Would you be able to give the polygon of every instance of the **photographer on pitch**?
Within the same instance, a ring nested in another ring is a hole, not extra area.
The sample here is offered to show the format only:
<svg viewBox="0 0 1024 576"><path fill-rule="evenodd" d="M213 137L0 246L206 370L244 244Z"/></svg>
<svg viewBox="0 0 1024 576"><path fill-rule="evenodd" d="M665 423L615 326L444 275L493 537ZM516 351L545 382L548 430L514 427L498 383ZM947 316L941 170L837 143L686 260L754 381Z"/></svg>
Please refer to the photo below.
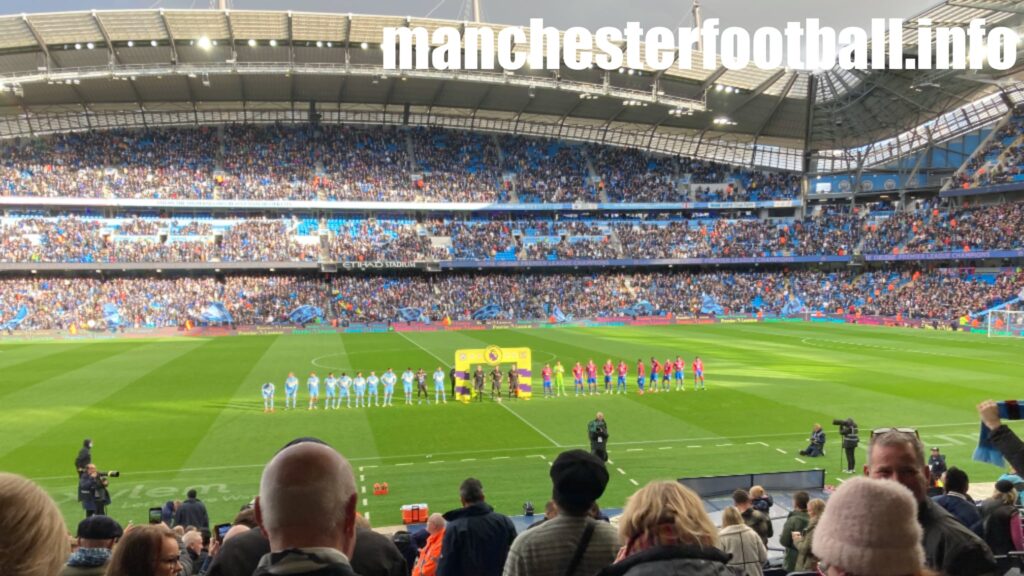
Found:
<svg viewBox="0 0 1024 576"><path fill-rule="evenodd" d="M799 455L811 457L820 457L824 455L825 434L820 424L816 423L813 428L812 433L809 439L809 444L807 448L799 452Z"/></svg>
<svg viewBox="0 0 1024 576"><path fill-rule="evenodd" d="M608 429L602 412L598 412L594 420L588 424L588 434L591 446L591 452L604 462L608 461L607 447Z"/></svg>
<svg viewBox="0 0 1024 576"><path fill-rule="evenodd" d="M859 444L858 426L852 418L848 418L844 420L836 419L831 423L839 428L839 433L842 439L842 446L845 452L847 462L846 473L853 473L855 470L855 450Z"/></svg>
<svg viewBox="0 0 1024 576"><path fill-rule="evenodd" d="M105 516L105 507L111 503L110 495L107 489L108 483L108 477L118 477L120 472L112 471L103 473L99 472L95 465L91 463L85 467L84 472L81 476L79 482L78 499L86 513L86 518L96 514Z"/></svg>

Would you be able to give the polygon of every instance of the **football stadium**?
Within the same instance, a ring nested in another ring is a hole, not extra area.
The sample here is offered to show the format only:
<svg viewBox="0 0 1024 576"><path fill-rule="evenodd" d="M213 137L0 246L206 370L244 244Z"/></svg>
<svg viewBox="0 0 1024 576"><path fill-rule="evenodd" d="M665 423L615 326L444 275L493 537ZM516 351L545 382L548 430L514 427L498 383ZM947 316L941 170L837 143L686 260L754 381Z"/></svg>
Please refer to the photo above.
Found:
<svg viewBox="0 0 1024 576"><path fill-rule="evenodd" d="M619 59L580 65L561 6L399 3L357 13L328 2L135 2L44 2L0 7L0 87L0 576L334 574L441 576L643 574L1003 575L1024 569L1024 446L1014 432L1024 362L1024 65L974 64L974 32L1015 40L1001 61L1020 56L1024 1L1003 0L888 3L889 28L865 38L885 61L880 67L744 65L697 34L710 20L754 32L762 5L751 0L693 0L665 17L695 39L661 67L637 59L629 32L602 46ZM847 6L794 2L766 26L817 17L834 26L870 24ZM498 38L498 64L453 70L435 64L441 57L488 60L472 34L484 25ZM661 13L640 5L615 11L653 27ZM390 66L387 58L405 50L428 66ZM952 30L922 44L918 29L934 25ZM554 29L527 28L529 18L548 17ZM459 33L451 53L444 31Z"/></svg>

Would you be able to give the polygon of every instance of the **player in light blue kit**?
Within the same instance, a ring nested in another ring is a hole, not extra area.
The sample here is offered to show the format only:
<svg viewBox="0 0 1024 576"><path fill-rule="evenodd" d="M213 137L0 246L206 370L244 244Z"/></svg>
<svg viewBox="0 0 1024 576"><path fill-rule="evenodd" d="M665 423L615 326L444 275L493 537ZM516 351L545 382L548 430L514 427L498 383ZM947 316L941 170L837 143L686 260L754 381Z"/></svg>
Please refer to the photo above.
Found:
<svg viewBox="0 0 1024 576"><path fill-rule="evenodd" d="M285 382L286 390L286 409L293 409L297 407L297 399L298 381L294 374L290 372Z"/></svg>
<svg viewBox="0 0 1024 576"><path fill-rule="evenodd" d="M266 382L261 387L265 413L274 412L274 400L275 388L274 384L270 382Z"/></svg>
<svg viewBox="0 0 1024 576"><path fill-rule="evenodd" d="M346 375L348 373L343 372L339 381L339 395L338 404L340 407L341 399L344 399L348 408L351 408L351 394L352 378Z"/></svg>
<svg viewBox="0 0 1024 576"><path fill-rule="evenodd" d="M415 375L411 368L407 368L407 370L403 373L401 377L406 405L412 405L413 382L415 378Z"/></svg>
<svg viewBox="0 0 1024 576"><path fill-rule="evenodd" d="M356 407L364 407L364 403L366 388L366 381L361 372L358 372L353 382L356 398Z"/></svg>
<svg viewBox="0 0 1024 576"><path fill-rule="evenodd" d="M325 405L325 409L330 409L332 408L337 409L339 405L337 396L338 388L338 381L332 371L325 380L326 392Z"/></svg>
<svg viewBox="0 0 1024 576"><path fill-rule="evenodd" d="M378 393L380 380L378 376L376 376L375 371L371 371L367 379L368 390L367 405L369 405L369 402L372 398L374 406L379 406L379 395Z"/></svg>
<svg viewBox="0 0 1024 576"><path fill-rule="evenodd" d="M309 377L307 380L307 386L310 397L309 406L309 410L317 409L320 381L315 372L311 372Z"/></svg>
<svg viewBox="0 0 1024 576"><path fill-rule="evenodd" d="M439 404L439 398L441 402L447 403L445 392L445 373L439 365L433 375L433 377L435 388L435 404Z"/></svg>
<svg viewBox="0 0 1024 576"><path fill-rule="evenodd" d="M384 385L384 406L392 406L395 383L397 382L397 378L392 369L390 367L381 378Z"/></svg>

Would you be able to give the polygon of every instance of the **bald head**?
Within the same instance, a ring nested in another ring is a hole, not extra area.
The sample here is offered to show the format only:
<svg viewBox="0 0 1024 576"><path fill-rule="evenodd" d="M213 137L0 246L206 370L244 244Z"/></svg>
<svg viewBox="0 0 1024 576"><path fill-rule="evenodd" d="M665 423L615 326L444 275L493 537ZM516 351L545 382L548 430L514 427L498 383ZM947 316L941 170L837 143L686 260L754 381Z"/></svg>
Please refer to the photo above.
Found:
<svg viewBox="0 0 1024 576"><path fill-rule="evenodd" d="M269 540L273 553L290 548L313 547L331 547L350 557L354 546L354 528L356 500L356 487L351 465L331 447L318 443L306 442L291 446L279 452L266 466L261 479L259 496L255 508L257 521Z"/></svg>
<svg viewBox="0 0 1024 576"><path fill-rule="evenodd" d="M252 528L243 524L235 524L226 532L223 538L223 542L226 542L230 539L240 534L245 533L251 530Z"/></svg>
<svg viewBox="0 0 1024 576"><path fill-rule="evenodd" d="M438 532L444 529L446 525L446 521L440 513L434 513L429 516L426 527L428 533L433 534Z"/></svg>

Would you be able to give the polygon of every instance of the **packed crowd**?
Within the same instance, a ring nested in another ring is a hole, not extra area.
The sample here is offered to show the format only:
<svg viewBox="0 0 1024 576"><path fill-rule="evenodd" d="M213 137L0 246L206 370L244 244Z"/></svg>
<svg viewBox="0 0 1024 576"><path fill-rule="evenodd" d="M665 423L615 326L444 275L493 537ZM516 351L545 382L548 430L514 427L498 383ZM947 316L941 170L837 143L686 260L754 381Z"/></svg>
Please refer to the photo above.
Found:
<svg viewBox="0 0 1024 576"><path fill-rule="evenodd" d="M836 208L816 212L804 219L708 218L694 220L666 217L644 219L594 218L585 220L499 217L425 220L352 217L330 220L326 227L330 232L321 250L320 221L293 216L275 219L236 218L222 221L216 231L209 223L132 217L116 222L70 216L55 218L25 217L0 219L0 262L162 262L251 261L423 261L516 259L523 260L570 259L746 257L848 255L857 249L866 254L892 254L1024 249L1019 230L1024 229L1024 202L958 209L929 207L909 212L885 212L880 218Z"/></svg>
<svg viewBox="0 0 1024 576"><path fill-rule="evenodd" d="M417 308L423 317L433 321L474 319L474 312L489 306L497 307L492 319L548 320L556 307L568 318L585 318L645 315L756 314L857 313L951 322L966 313L976 312L1016 296L1024 286L1024 272L1007 270L989 279L958 273L908 271L884 275L837 273L805 270L785 272L730 272L700 273L648 272L595 274L447 274L427 276L341 276L325 279L290 276L228 276L218 281L212 278L13 278L0 280L0 322L12 318L23 304L31 313L20 329L67 329L71 326L105 328L103 305L114 304L127 327L169 327L199 323L202 311L212 302L222 302L237 325L287 323L291 311L304 304L321 308L325 322L401 322L400 309Z"/></svg>
<svg viewBox="0 0 1024 576"><path fill-rule="evenodd" d="M293 222L289 219L253 219L238 221L224 231L218 243L209 224L193 222L179 229L167 221L134 219L124 222L117 228L111 228L100 220L66 217L57 219L27 218L12 219L0 225L0 262L54 262L77 263L130 262L197 262L220 261L258 262L265 261L316 261L320 259L319 237L314 236L303 239L295 235ZM161 235L160 231L173 232L176 236Z"/></svg>
<svg viewBox="0 0 1024 576"><path fill-rule="evenodd" d="M876 224L865 226L862 249L863 253L928 253L933 252L1020 249L1023 245L1019 231L1024 229L1024 203L1017 202L980 207L966 207L959 209L928 208L911 212L895 213Z"/></svg>
<svg viewBox="0 0 1024 576"><path fill-rule="evenodd" d="M224 127L124 130L55 135L48 138L17 140L0 144L0 195L17 196L104 198L409 201L507 202L516 194L520 202L609 202L740 200L791 198L799 193L797 175L746 170L712 162L652 155L636 150L511 135L503 136L435 128L363 127L331 125L232 125ZM704 187L681 192L680 180L689 173L694 184L734 182L724 194Z"/></svg>
<svg viewBox="0 0 1024 576"><path fill-rule="evenodd" d="M599 411L587 427L592 450L568 449L549 462L550 495L543 517L523 528L488 503L483 481L470 476L458 488L460 507L428 516L424 527L387 537L374 531L359 511L358 485L352 464L331 446L315 438L298 438L281 447L263 468L257 496L226 524L214 525L196 490L189 491L185 500L168 501L150 525L123 525L105 512L113 500L93 461L88 438L78 456L80 501L86 515L71 538L57 504L40 486L16 474L0 474L0 568L6 576L205 576L297 574L420 576L557 576L565 572L609 576L671 574L763 576L769 568L785 574L869 574L877 576L977 576L1008 573L1022 545L1019 500L1024 482L1015 473L1001 475L989 497L978 503L968 493L969 477L934 448L928 457L917 429L896 427L874 430L866 445L868 460L863 476L846 479L824 500L799 490L786 499L771 496L762 486L734 490L716 525L701 495L677 480L651 481L632 492L615 524L599 507L611 478L608 457L609 423ZM1000 464L1005 457L1016 471L1024 468L1024 442L1001 420L1002 405L986 400L977 406L984 438ZM781 567L768 563L768 544L783 550ZM776 543L774 522L786 516Z"/></svg>
<svg viewBox="0 0 1024 576"><path fill-rule="evenodd" d="M1020 146L1013 146L1013 142L1024 133L1024 116L1014 115L1008 122L993 134L986 145L975 150L965 166L951 178L951 187L966 188L1009 182L1021 172L1020 165L1024 157L1024 149ZM987 167L986 171L981 169Z"/></svg>

